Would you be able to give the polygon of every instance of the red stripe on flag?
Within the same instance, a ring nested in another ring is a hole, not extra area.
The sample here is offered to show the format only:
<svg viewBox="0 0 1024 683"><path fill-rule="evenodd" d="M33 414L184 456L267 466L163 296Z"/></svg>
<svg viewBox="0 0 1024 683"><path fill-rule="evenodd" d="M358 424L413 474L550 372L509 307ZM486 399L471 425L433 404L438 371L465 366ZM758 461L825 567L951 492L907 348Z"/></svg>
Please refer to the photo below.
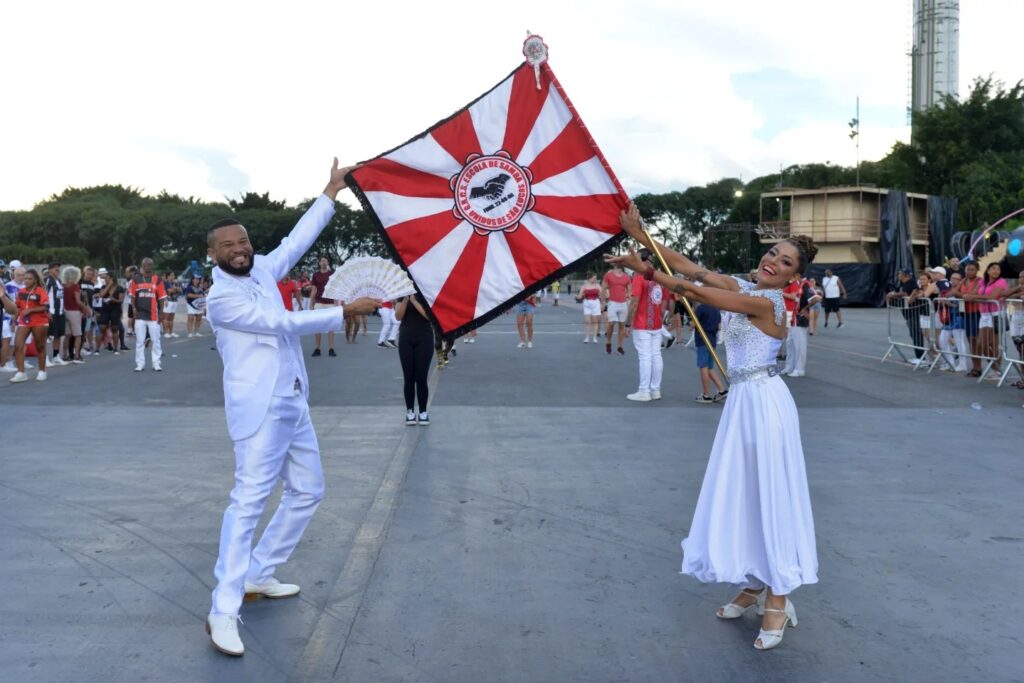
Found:
<svg viewBox="0 0 1024 683"><path fill-rule="evenodd" d="M627 207L626 201L619 195L601 194L593 195L564 197L535 195L536 203L533 210L546 216L569 224L617 235L621 230L619 223L619 213Z"/></svg>
<svg viewBox="0 0 1024 683"><path fill-rule="evenodd" d="M509 112L502 149L508 152L513 159L517 158L534 126L548 95L550 79L545 77L541 78L541 89L537 90L534 72L528 65L524 65L514 75L509 104Z"/></svg>
<svg viewBox="0 0 1024 683"><path fill-rule="evenodd" d="M365 192L382 191L410 197L437 198L452 198L453 194L447 179L408 167L390 159L380 158L355 171L360 188Z"/></svg>
<svg viewBox="0 0 1024 683"><path fill-rule="evenodd" d="M386 229L386 233L407 268L453 230L462 221L454 216L451 210L422 217L396 224Z"/></svg>
<svg viewBox="0 0 1024 683"><path fill-rule="evenodd" d="M513 232L504 234L520 275L523 285L527 287L549 275L566 265L560 262L535 235L531 233L526 225L521 223L519 228Z"/></svg>
<svg viewBox="0 0 1024 683"><path fill-rule="evenodd" d="M431 132L432 137L460 164L465 163L467 157L471 154L482 154L481 148L471 116L467 108L452 119L443 124Z"/></svg>
<svg viewBox="0 0 1024 683"><path fill-rule="evenodd" d="M475 317L476 302L485 264L487 249L487 238L474 234L470 239L430 308L445 332L453 330L472 321Z"/></svg>
<svg viewBox="0 0 1024 683"><path fill-rule="evenodd" d="M574 120L570 120L561 133L536 158L529 166L532 176L532 183L536 184L570 169L583 162L595 156L594 150L590 145L585 135Z"/></svg>

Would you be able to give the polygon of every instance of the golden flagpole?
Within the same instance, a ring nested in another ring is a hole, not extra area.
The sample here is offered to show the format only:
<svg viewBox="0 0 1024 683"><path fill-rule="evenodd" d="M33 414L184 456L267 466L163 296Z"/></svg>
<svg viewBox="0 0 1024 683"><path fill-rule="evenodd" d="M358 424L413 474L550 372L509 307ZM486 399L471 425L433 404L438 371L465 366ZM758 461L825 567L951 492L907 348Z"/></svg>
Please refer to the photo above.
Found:
<svg viewBox="0 0 1024 683"><path fill-rule="evenodd" d="M728 377L722 362L711 344L705 331L696 316L693 307L685 295L675 294L684 306L694 325L695 330L700 334L721 374L724 381L728 383ZM657 257L662 269L668 277L674 277L672 272L660 251L657 244L645 227L641 224L641 228L651 244L653 252Z"/></svg>

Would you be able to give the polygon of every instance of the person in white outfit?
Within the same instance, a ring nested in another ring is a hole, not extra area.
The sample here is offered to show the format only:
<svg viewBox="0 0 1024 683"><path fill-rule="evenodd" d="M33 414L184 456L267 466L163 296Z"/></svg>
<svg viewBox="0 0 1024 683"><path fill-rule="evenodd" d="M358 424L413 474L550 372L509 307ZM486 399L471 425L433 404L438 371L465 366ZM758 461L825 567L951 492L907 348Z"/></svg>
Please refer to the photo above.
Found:
<svg viewBox="0 0 1024 683"><path fill-rule="evenodd" d="M287 312L276 284L311 247L334 214L336 194L346 186L344 176L353 168L340 168L335 158L327 186L281 245L267 256L255 256L245 228L232 219L218 222L208 231L208 253L217 265L206 309L224 366L223 384L228 432L235 445L235 484L223 519L211 609L205 626L217 650L230 655L241 656L245 651L237 629L238 614L245 593L258 597L280 598L296 595L300 586L280 583L274 576L276 567L285 562L297 544L323 495L324 485L317 440L307 407L308 380L300 345L300 336L342 330L345 316L372 313L380 303L373 299L358 299L345 305L309 311ZM279 478L285 481L280 503L255 549L251 543L267 499Z"/></svg>
<svg viewBox="0 0 1024 683"><path fill-rule="evenodd" d="M752 608L763 609L762 625L753 647L766 651L781 643L787 624L797 625L796 611L789 597L800 585L817 583L818 565L814 529L796 405L776 369L775 358L786 332L784 300L780 290L798 272L804 272L817 251L809 237L797 236L775 244L761 259L757 284L707 271L678 253L658 244L670 268L693 281L678 280L662 273L635 255L604 258L636 270L643 278L698 303L706 303L733 313L722 330L728 359L730 387L687 539L682 541L683 554L682 572L705 582L739 583L743 591L716 612L720 619L736 619ZM638 210L632 204L620 219L624 232L651 249L655 245L642 229Z"/></svg>
<svg viewBox="0 0 1024 683"><path fill-rule="evenodd" d="M808 337L810 321L810 308L817 302L819 298L813 287L798 273L796 278L800 283L800 289L797 295L797 303L786 339L787 357L783 373L791 377L803 377L805 373L808 343Z"/></svg>
<svg viewBox="0 0 1024 683"><path fill-rule="evenodd" d="M151 348L151 358L153 370L157 372L162 371L161 321L163 314L163 306L167 298L163 280L154 273L154 261L150 258L144 258L140 270L134 271L128 288L128 294L134 310L135 354L135 372L142 372L145 367L145 349L148 341Z"/></svg>
<svg viewBox="0 0 1024 683"><path fill-rule="evenodd" d="M377 347L386 348L397 348L395 341L397 337L399 326L399 322L395 316L394 303L390 301L385 301L379 311L382 327L378 339Z"/></svg>

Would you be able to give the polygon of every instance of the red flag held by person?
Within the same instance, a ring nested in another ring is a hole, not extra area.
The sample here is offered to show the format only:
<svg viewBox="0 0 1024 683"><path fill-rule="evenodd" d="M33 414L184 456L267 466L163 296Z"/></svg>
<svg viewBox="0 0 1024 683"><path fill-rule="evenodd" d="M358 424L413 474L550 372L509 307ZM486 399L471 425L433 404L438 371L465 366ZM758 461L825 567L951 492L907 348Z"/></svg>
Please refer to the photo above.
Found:
<svg viewBox="0 0 1024 683"><path fill-rule="evenodd" d="M369 215L377 223L394 258L406 269L428 304L431 317L448 340L481 325L584 262L596 258L620 238L619 213L628 206L628 198L546 61L546 48L537 36L531 36L523 48L528 61L474 102L404 144L369 161L349 175L349 184Z"/></svg>

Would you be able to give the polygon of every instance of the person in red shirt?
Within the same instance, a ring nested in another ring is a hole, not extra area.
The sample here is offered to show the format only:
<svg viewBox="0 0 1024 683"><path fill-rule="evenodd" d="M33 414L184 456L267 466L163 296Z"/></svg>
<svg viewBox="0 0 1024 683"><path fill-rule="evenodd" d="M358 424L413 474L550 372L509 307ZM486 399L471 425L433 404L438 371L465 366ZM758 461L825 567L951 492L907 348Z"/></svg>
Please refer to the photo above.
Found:
<svg viewBox="0 0 1024 683"><path fill-rule="evenodd" d="M83 294L79 283L81 276L81 270L74 266L69 266L64 269L61 278L63 283L66 330L65 340L68 358L73 364L84 364L81 355L83 339L83 319L91 314L89 303Z"/></svg>
<svg viewBox="0 0 1024 683"><path fill-rule="evenodd" d="M661 353L662 345L662 318L665 305L669 298L662 286L645 279L641 274L633 274L630 300L627 319L632 322L626 325L633 328L631 334L638 354L640 381L638 391L627 395L628 400L644 402L661 399L660 385L662 377L663 365ZM640 252L641 257L645 262L649 262L651 253L645 249Z"/></svg>
<svg viewBox="0 0 1024 683"><path fill-rule="evenodd" d="M292 279L290 273L285 275L283 279L276 284L282 297L283 303L286 309L290 311L299 310L303 310L300 287L298 282Z"/></svg>
<svg viewBox="0 0 1024 683"><path fill-rule="evenodd" d="M606 343L606 353L611 355L612 347L612 335L616 325L618 326L618 340L617 351L619 355L624 355L623 341L626 333L628 306L628 299L627 292L631 286L631 278L618 263L608 272L603 276L601 298L607 312Z"/></svg>
<svg viewBox="0 0 1024 683"><path fill-rule="evenodd" d="M134 310L135 346L135 372L142 372L145 367L145 353L147 334L151 344L151 359L153 371L162 372L161 320L162 316L162 307L167 297L162 278L154 273L154 261L150 258L144 258L140 270L135 271L130 280L128 290L128 296Z"/></svg>
<svg viewBox="0 0 1024 683"><path fill-rule="evenodd" d="M36 269L30 269L25 272L24 287L17 293L14 302L8 297L6 291L0 292L0 300L5 308L14 318L14 322L17 326L15 333L15 358L17 370L10 383L20 383L29 380L25 371L25 349L28 338L32 337L36 349L40 351L37 356L39 371L36 377L37 381L45 381L47 377L46 368L46 342L49 325L49 299L45 289L41 286L42 278Z"/></svg>
<svg viewBox="0 0 1024 683"><path fill-rule="evenodd" d="M318 262L319 270L313 274L311 279L312 291L312 309L336 306L337 302L327 299L323 295L327 284L334 270L330 268L329 260L325 257L321 257ZM328 356L335 357L336 353L333 347L335 332L327 332ZM322 334L314 334L315 348L311 356L317 357L321 356L321 348ZM345 316L346 339L349 340L349 330L355 320L355 316ZM352 333L353 342L356 333Z"/></svg>
<svg viewBox="0 0 1024 683"><path fill-rule="evenodd" d="M596 342L599 331L601 312L601 287L598 283L596 275L588 272L586 282L581 286L576 300L583 303L584 331L584 343Z"/></svg>

